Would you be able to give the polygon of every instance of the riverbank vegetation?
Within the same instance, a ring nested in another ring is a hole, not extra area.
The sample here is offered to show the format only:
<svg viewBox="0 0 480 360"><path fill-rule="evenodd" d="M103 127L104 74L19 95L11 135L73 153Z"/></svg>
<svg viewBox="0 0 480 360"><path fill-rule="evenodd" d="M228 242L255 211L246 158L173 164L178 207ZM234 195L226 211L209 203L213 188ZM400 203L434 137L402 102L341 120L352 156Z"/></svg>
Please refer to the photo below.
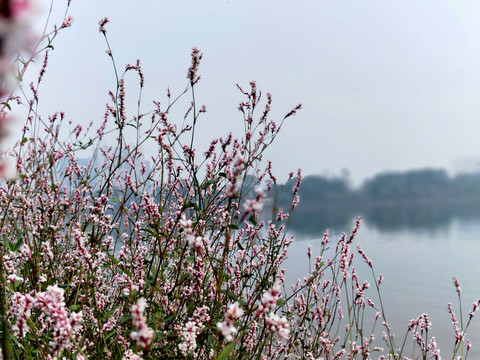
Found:
<svg viewBox="0 0 480 360"><path fill-rule="evenodd" d="M304 203L314 203L319 207L341 206L345 204L354 205L361 204L365 206L379 206L391 204L400 205L411 205L444 202L462 202L480 199L480 174L476 173L466 174L459 174L450 178L444 169L421 169L402 172L389 172L376 175L357 188L353 189L349 184L348 177L326 177L315 175L306 176L302 182L302 187L299 193ZM283 184L276 186L278 201L283 202L287 201L289 192L295 183L295 177Z"/></svg>
<svg viewBox="0 0 480 360"><path fill-rule="evenodd" d="M458 175L449 177L444 170L422 169L403 172L377 174L356 188L351 188L347 177L328 177L316 175L305 176L302 180L302 186L299 191L300 203L292 217L291 226L296 232L313 235L326 228L339 231L350 225L352 217L360 215L372 226L381 230L394 231L408 227L420 230L430 228L446 228L456 218L474 218L480 216L480 175L475 173ZM285 183L274 186L271 197L282 206L288 206L288 196L295 183L295 177Z"/></svg>

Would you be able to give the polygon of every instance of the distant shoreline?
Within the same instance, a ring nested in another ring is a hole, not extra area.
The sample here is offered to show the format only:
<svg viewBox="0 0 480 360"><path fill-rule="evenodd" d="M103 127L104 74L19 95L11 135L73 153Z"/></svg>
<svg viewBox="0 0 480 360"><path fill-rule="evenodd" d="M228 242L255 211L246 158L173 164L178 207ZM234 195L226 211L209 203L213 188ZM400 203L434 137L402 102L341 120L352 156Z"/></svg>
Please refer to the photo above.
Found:
<svg viewBox="0 0 480 360"><path fill-rule="evenodd" d="M464 196L460 197L456 196L447 196L449 197L433 198L407 198L399 199L391 198L383 199L357 198L320 201L313 201L304 198L300 198L298 209L306 210L341 209L347 208L362 209L364 210L372 208L405 207L416 207L438 205L446 206L461 205L478 205L480 210L480 196L470 197L472 196Z"/></svg>

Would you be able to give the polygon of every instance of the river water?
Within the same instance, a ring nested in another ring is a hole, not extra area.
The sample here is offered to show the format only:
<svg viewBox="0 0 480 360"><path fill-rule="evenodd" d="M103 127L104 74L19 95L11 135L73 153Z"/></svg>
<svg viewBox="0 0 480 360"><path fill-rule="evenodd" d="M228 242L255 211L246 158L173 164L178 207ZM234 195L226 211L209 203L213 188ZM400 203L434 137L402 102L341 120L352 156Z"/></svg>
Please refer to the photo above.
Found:
<svg viewBox="0 0 480 360"><path fill-rule="evenodd" d="M358 215L364 215L356 240L371 259L377 275L381 273L385 278L381 292L387 319L399 343L405 334L409 320L424 313L428 314L432 324L429 334L435 337L443 358L451 358L454 339L454 332L446 304L451 303L458 318L459 304L452 277L456 276L461 283L463 312L466 318L474 300L480 298L480 215L473 211L438 211L438 209L398 209L390 208L375 212L381 216L374 216L371 211L358 211ZM295 226L295 220L289 232L296 236L287 260L284 264L287 270L287 281L292 282L306 274L308 269L306 253L307 246L311 244L313 254L320 249L320 240L326 227L325 222L320 220L324 213L312 214L313 223L307 227L303 216L299 226ZM467 337L473 343L469 358L480 358L480 313L467 331ZM353 226L354 217L350 217L350 221L335 223L334 218L328 217L332 220L331 241L338 239L342 230L348 234ZM372 285L371 276L368 271L359 271ZM414 214L415 222L404 216L405 212ZM430 215L418 216L422 212ZM442 213L438 216L430 213ZM384 215L390 211L389 217Z"/></svg>

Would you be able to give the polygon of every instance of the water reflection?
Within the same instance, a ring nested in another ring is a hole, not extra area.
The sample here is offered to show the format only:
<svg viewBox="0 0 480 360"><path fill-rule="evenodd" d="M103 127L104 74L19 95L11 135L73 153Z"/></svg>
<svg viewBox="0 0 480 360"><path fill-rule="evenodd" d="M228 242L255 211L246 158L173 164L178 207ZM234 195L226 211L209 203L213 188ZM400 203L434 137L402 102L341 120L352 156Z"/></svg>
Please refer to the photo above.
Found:
<svg viewBox="0 0 480 360"><path fill-rule="evenodd" d="M360 215L372 228L382 232L394 232L403 231L407 229L415 231L431 231L435 232L447 230L455 220L467 221L480 219L480 200L460 202L445 202L414 204L391 203L387 204L349 207L345 206L327 207L321 205L315 206L299 206L292 215L290 227L292 231L303 237L317 236L327 229L334 231L349 231L353 219Z"/></svg>
<svg viewBox="0 0 480 360"><path fill-rule="evenodd" d="M424 313L428 313L433 325L429 334L436 337L437 342L442 351L442 357L451 356L453 345L453 331L451 319L447 311L447 303L452 303L458 316L459 308L458 299L452 281L454 275L461 281L462 289L463 315L467 314L473 301L480 298L480 263L477 258L480 253L480 203L473 201L460 203L436 203L411 205L397 204L352 208L341 207L325 209L301 208L293 215L290 230L295 236L295 240L290 250L289 256L284 265L287 270L287 282L294 282L298 278L302 279L308 270L306 259L307 246L311 245L313 254L319 251L321 235L327 228L331 230L331 240L336 241L341 231L349 232L353 225L354 218L360 214L364 219L354 242L359 243L372 261L377 274L381 273L385 279L381 286L382 297L389 324L399 338L403 338L410 319L415 318ZM469 358L480 359L480 320L475 318L467 332L467 337L474 343ZM362 260L355 264L360 278L371 282L369 269L362 269L363 264Z"/></svg>

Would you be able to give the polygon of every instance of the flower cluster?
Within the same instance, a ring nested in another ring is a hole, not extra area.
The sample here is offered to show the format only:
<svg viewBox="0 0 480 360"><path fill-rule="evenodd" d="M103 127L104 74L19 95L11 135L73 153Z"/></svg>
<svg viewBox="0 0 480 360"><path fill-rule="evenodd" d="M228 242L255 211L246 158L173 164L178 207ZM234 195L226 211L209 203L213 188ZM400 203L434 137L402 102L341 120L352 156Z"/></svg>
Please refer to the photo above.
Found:
<svg viewBox="0 0 480 360"><path fill-rule="evenodd" d="M182 340L178 346L182 354L185 356L192 351L196 349L197 345L196 341L196 337L199 331L199 327L198 327L196 322L190 321L185 324L185 325L180 332L180 336Z"/></svg>
<svg viewBox="0 0 480 360"><path fill-rule="evenodd" d="M264 292L264 293L261 299L261 303L258 308L257 311L257 316L261 316L267 313L270 309L274 308L277 304L277 302L281 293L281 289L279 284L275 284L270 290Z"/></svg>
<svg viewBox="0 0 480 360"><path fill-rule="evenodd" d="M191 62L192 62L191 66L188 71L187 78L189 79L192 86L196 84L200 79L200 76L198 75L197 74L200 62L202 58L203 54L195 47L192 48L191 58Z"/></svg>
<svg viewBox="0 0 480 360"><path fill-rule="evenodd" d="M232 197L237 194L242 182L242 172L244 169L244 159L242 154L237 150L231 178L231 183L227 185L226 192L227 196Z"/></svg>
<svg viewBox="0 0 480 360"><path fill-rule="evenodd" d="M16 335L20 338L23 338L29 330L27 322L31 315L31 311L35 303L35 299L31 295L27 294L23 295L17 292L12 297L12 303L15 304L15 315L17 319L12 329Z"/></svg>
<svg viewBox="0 0 480 360"><path fill-rule="evenodd" d="M243 316L244 312L237 301L229 306L227 311L225 313L223 322L218 322L216 325L219 332L225 339L226 341L230 342L233 340L233 336L237 333L237 329L234 322Z"/></svg>
<svg viewBox="0 0 480 360"><path fill-rule="evenodd" d="M276 314L272 312L270 312L265 318L267 325L267 327L268 331L274 334L278 334L280 338L284 339L288 338L289 334L289 324L285 316L281 317Z"/></svg>
<svg viewBox="0 0 480 360"><path fill-rule="evenodd" d="M64 290L56 286L48 286L45 292L39 292L33 297L28 294L23 295L16 292L12 298L12 303L14 310L13 315L17 318L13 328L14 332L20 339L25 337L27 333L31 330L28 325L28 321L31 316L32 309L36 308L43 314L43 318L41 332L51 331L53 335L52 339L49 343L50 349L53 353L60 353L65 349L72 349L72 346L79 341L78 337L82 328L83 320L83 316L82 312L69 312L66 307L64 296Z"/></svg>
<svg viewBox="0 0 480 360"><path fill-rule="evenodd" d="M142 359L138 354L134 353L132 349L128 349L125 353L123 357L122 356L122 360L142 360Z"/></svg>
<svg viewBox="0 0 480 360"><path fill-rule="evenodd" d="M259 317L264 316L267 325L267 329L270 333L279 335L280 338L285 339L289 336L289 323L285 316L281 317L274 312L273 310L276 306L281 294L281 289L279 284L275 284L269 291L265 291L261 299L261 303L258 308L256 314Z"/></svg>
<svg viewBox="0 0 480 360"><path fill-rule="evenodd" d="M203 246L208 248L209 244L208 238L200 236L196 236L193 230L193 224L192 220L188 219L188 221L183 214L179 222L184 231L188 244L198 252L201 253Z"/></svg>
<svg viewBox="0 0 480 360"><path fill-rule="evenodd" d="M132 331L130 335L131 339L135 341L138 346L144 350L148 349L153 339L154 333L153 329L149 328L144 314L145 309L147 304L145 298L140 298L135 305L133 305L131 309L131 313L136 330L137 331Z"/></svg>

